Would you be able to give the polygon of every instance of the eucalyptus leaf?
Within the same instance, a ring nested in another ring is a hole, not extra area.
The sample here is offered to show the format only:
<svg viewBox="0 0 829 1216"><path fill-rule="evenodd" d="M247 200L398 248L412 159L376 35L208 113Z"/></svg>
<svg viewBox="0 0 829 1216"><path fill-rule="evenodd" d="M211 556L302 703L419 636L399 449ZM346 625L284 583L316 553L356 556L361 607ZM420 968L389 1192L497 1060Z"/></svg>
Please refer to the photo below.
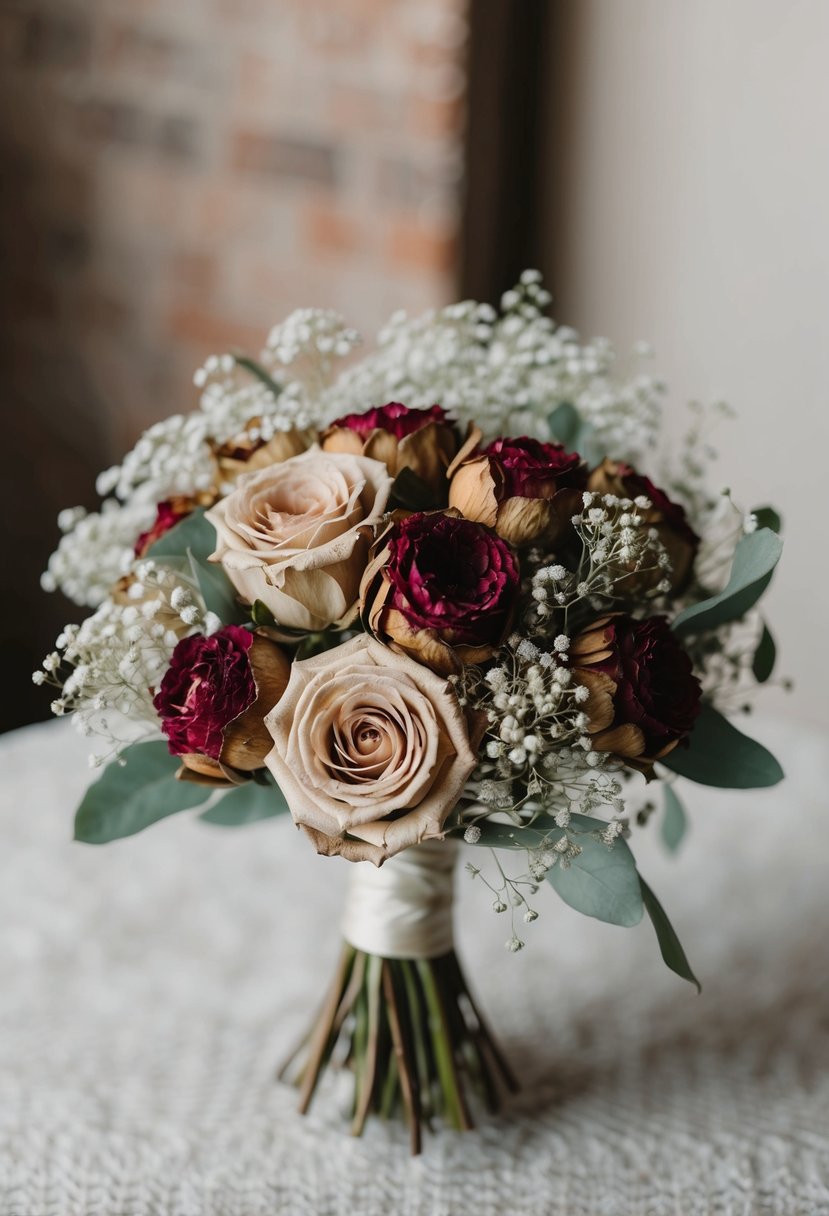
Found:
<svg viewBox="0 0 829 1216"><path fill-rule="evenodd" d="M758 683L764 683L769 679L773 672L776 660L776 647L773 636L764 622L762 633L752 661L752 671Z"/></svg>
<svg viewBox="0 0 829 1216"><path fill-rule="evenodd" d="M724 624L741 618L753 607L765 590L782 551L782 541L770 528L759 528L755 532L742 536L737 544L728 583L721 592L684 610L673 623L673 631L679 637L713 630Z"/></svg>
<svg viewBox="0 0 829 1216"><path fill-rule="evenodd" d="M554 409L548 417L548 422L553 438L559 442L570 452L577 452L591 464L599 464L606 453L603 446L598 440L594 428L581 417L575 407L570 402L564 402Z"/></svg>
<svg viewBox="0 0 829 1216"><path fill-rule="evenodd" d="M732 723L710 705L704 705L690 735L688 748L679 746L660 761L663 765L678 774L700 784L722 788L741 789L763 788L777 785L783 778L783 770L773 755L761 744L740 732Z"/></svg>
<svg viewBox="0 0 829 1216"><path fill-rule="evenodd" d="M673 785L665 783L664 788L664 808L661 826L661 833L664 843L671 852L675 852L679 846L687 831L687 816L683 805L676 793Z"/></svg>
<svg viewBox="0 0 829 1216"><path fill-rule="evenodd" d="M582 425L581 417L575 407L570 402L562 402L548 415L548 423L553 438L566 448L570 449L574 448Z"/></svg>
<svg viewBox="0 0 829 1216"><path fill-rule="evenodd" d="M238 600L236 591L223 569L218 565L198 560L192 552L188 550L188 556L193 575L197 582L207 610L215 614L224 625L245 623L251 613Z"/></svg>
<svg viewBox="0 0 829 1216"><path fill-rule="evenodd" d="M692 969L674 929L656 896L640 876L639 880L644 904L655 930L662 957L667 966L677 975L695 985L698 992L701 992L701 986Z"/></svg>
<svg viewBox="0 0 829 1216"><path fill-rule="evenodd" d="M199 818L211 824L228 827L241 826L287 813L289 808L282 792L275 783L259 784L251 780L222 795L217 802L201 814Z"/></svg>
<svg viewBox="0 0 829 1216"><path fill-rule="evenodd" d="M753 509L752 513L755 517L760 528L768 528L776 533L780 533L782 526L782 520L780 515L776 509L770 506L764 506Z"/></svg>
<svg viewBox="0 0 829 1216"><path fill-rule="evenodd" d="M626 842L619 836L609 845L586 832L574 838L582 851L562 868L561 860L547 872L546 878L563 900L577 911L609 923L629 927L637 924L643 916L643 903L634 858ZM578 820L590 825L595 830L601 830L606 824L581 816L572 816L572 821Z"/></svg>
<svg viewBox="0 0 829 1216"><path fill-rule="evenodd" d="M198 562L206 562L216 547L216 532L213 526L205 517L204 508L196 508L155 542L148 551L147 556L155 560L168 561L174 559L185 561L190 552Z"/></svg>
<svg viewBox="0 0 829 1216"><path fill-rule="evenodd" d="M568 829L559 828L552 817L541 815L529 827L485 821L477 823L481 833L478 845L496 848L516 848L537 849L543 845L551 849L566 835L582 850L563 867L560 860L545 874L546 878L565 902L582 913L610 923L626 926L636 925L644 913L635 862L626 841L619 837L610 846L599 838L608 823L591 817L573 814Z"/></svg>
<svg viewBox="0 0 829 1216"><path fill-rule="evenodd" d="M135 834L151 824L180 811L192 808L207 800L213 791L210 787L175 780L175 775L181 762L170 754L164 742L148 742L134 745L123 752L124 765L114 762L107 766L100 778L89 787L76 813L74 839L87 843L100 844Z"/></svg>

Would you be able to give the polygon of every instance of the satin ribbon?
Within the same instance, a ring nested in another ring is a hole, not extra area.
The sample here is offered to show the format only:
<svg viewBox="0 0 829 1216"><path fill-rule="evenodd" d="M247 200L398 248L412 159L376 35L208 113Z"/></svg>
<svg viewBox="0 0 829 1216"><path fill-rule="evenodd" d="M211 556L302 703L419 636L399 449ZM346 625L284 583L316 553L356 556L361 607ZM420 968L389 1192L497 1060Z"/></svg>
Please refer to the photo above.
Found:
<svg viewBox="0 0 829 1216"><path fill-rule="evenodd" d="M438 957L451 951L454 945L453 928L454 870L459 842L452 840L430 840L399 853L377 868L366 861L351 864L342 925L343 937L353 946L367 953L388 958L424 959Z"/></svg>

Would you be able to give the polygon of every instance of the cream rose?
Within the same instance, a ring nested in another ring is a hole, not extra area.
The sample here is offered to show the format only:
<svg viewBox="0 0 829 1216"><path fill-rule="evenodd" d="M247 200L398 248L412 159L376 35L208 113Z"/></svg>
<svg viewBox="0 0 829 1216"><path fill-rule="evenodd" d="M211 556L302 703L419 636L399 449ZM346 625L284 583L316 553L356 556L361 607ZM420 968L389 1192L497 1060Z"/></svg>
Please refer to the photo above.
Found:
<svg viewBox="0 0 829 1216"><path fill-rule="evenodd" d="M339 453L325 453L316 448L241 478L237 488L205 514L217 531L218 545L210 560L220 562L237 591L247 602L262 601L272 613L278 625L292 629L316 631L344 621L356 606L361 578L367 562L372 526L383 516L392 481L384 463L365 457Z"/></svg>
<svg viewBox="0 0 829 1216"><path fill-rule="evenodd" d="M476 751L485 723L477 718L468 721L451 684L425 667L364 635L312 658L294 662L286 691L264 721L275 742L265 761L284 794L295 822L307 833L320 853L381 864L389 856L429 838L441 838L445 822L477 760Z"/></svg>

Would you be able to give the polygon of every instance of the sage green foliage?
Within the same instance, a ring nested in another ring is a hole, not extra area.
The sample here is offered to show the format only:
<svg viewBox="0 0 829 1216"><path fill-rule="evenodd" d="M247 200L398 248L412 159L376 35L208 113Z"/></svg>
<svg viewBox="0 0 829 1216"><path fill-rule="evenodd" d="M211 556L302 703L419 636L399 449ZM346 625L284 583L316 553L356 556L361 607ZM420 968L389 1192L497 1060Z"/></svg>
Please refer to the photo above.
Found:
<svg viewBox="0 0 829 1216"><path fill-rule="evenodd" d="M207 610L219 617L223 625L245 623L249 617L249 610L239 603L235 589L220 565L207 560L215 550L217 541L215 528L205 517L204 508L196 508L160 538L148 551L147 557L159 562L176 566L191 573L198 585Z"/></svg>
<svg viewBox="0 0 829 1216"><path fill-rule="evenodd" d="M550 816L539 816L531 825L523 827L483 821L476 824L482 831L477 844L484 847L537 849L542 846L551 848L567 833L582 847L582 853L563 870L558 862L546 873L546 878L565 902L578 911L609 923L630 927L639 923L647 910L656 932L661 954L667 966L679 976L700 987L674 930L659 901L639 874L632 854L625 840L619 837L609 846L600 839L601 832L607 827L606 822L581 815L571 815L571 828L561 829Z"/></svg>
<svg viewBox="0 0 829 1216"><path fill-rule="evenodd" d="M736 546L730 576L726 587L718 594L685 608L672 624L673 631L679 637L706 632L741 618L754 606L766 589L782 551L782 542L777 534L768 528L759 528L755 532L742 536Z"/></svg>
<svg viewBox="0 0 829 1216"><path fill-rule="evenodd" d="M580 431L583 424L576 408L570 402L563 402L552 411L547 419L553 438L569 450L576 449Z"/></svg>
<svg viewBox="0 0 829 1216"><path fill-rule="evenodd" d="M640 884L643 901L656 933L662 957L667 966L679 976L695 985L700 993L701 986L692 969L675 931L656 896L640 876Z"/></svg>
<svg viewBox="0 0 829 1216"><path fill-rule="evenodd" d="M174 813L192 808L206 801L214 791L209 787L174 779L181 762L170 754L165 743L156 741L136 744L126 749L122 756L123 764L114 761L105 768L100 778L89 787L76 813L74 835L76 840L92 844L101 844L137 833L146 827Z"/></svg>
<svg viewBox="0 0 829 1216"><path fill-rule="evenodd" d="M565 902L578 911L608 923L629 927L636 925L642 919L643 907L635 861L626 841L619 836L609 845L589 833L590 818L573 815L571 821L582 821L586 830L575 839L582 851L563 867L560 862L546 872L546 879Z"/></svg>
<svg viewBox="0 0 829 1216"><path fill-rule="evenodd" d="M480 822L481 837L478 843L489 847L537 849L542 846L552 848L567 834L582 851L563 868L559 862L547 871L546 878L565 902L578 911L606 922L629 927L638 923L644 913L635 861L626 841L619 836L610 846L600 839L600 834L607 826L607 822L573 813L568 829L559 828L551 816L541 815L530 826L522 827L491 822Z"/></svg>
<svg viewBox="0 0 829 1216"><path fill-rule="evenodd" d="M741 789L765 788L776 785L783 779L784 773L778 761L763 745L740 732L730 721L710 705L704 704L691 732L687 747L679 745L661 761L669 770L700 784L722 788Z"/></svg>
<svg viewBox="0 0 829 1216"><path fill-rule="evenodd" d="M582 418L577 409L570 402L562 402L548 415L548 423L553 439L562 444L568 452L577 452L585 458L589 464L599 464L606 454L596 435L594 428Z"/></svg>
<svg viewBox="0 0 829 1216"><path fill-rule="evenodd" d="M772 675L776 662L776 646L772 635L767 625L764 622L762 633L752 661L752 668L753 674L758 683L765 683Z"/></svg>
<svg viewBox="0 0 829 1216"><path fill-rule="evenodd" d="M757 519L758 527L763 528L768 528L776 533L780 533L782 526L782 520L778 511L774 508L770 506L764 506L753 509L752 513Z"/></svg>
<svg viewBox="0 0 829 1216"><path fill-rule="evenodd" d="M662 838L669 850L673 852L677 850L687 831L687 817L683 804L677 795L673 786L666 783L664 787L664 808L661 826L661 832Z"/></svg>
<svg viewBox="0 0 829 1216"><path fill-rule="evenodd" d="M214 825L229 827L241 826L287 813L289 808L282 792L276 784L269 780L264 784L251 780L221 795L217 801L200 815L200 819Z"/></svg>

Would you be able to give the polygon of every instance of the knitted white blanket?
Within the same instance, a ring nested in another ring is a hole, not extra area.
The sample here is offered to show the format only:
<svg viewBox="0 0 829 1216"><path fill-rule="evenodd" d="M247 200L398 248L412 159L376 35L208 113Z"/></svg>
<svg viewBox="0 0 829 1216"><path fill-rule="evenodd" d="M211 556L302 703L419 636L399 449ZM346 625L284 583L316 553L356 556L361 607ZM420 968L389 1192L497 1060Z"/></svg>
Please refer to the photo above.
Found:
<svg viewBox="0 0 829 1216"><path fill-rule="evenodd" d="M763 734L787 764L789 783L770 793L733 795L686 789L694 825L679 860L667 857L652 829L633 842L643 872L665 904L705 988L701 997L663 968L651 928L617 929L578 916L546 890L521 955L503 951L508 929L479 888L461 871L460 946L470 973L525 1088L504 1117L465 1135L445 1131L427 1140L422 1158L410 1160L404 1130L374 1123L361 1141L348 1138L337 1117L338 1093L325 1091L307 1119L295 1115L295 1093L273 1080L277 1065L315 1009L337 951L337 924L346 864L316 857L286 821L233 830L207 827L182 814L131 840L100 848L71 844L71 811L87 777L84 742L60 722L0 739L0 1213L4 1216L279 1216L671 1216L829 1213L829 761L824 741L792 726L766 723Z"/></svg>

